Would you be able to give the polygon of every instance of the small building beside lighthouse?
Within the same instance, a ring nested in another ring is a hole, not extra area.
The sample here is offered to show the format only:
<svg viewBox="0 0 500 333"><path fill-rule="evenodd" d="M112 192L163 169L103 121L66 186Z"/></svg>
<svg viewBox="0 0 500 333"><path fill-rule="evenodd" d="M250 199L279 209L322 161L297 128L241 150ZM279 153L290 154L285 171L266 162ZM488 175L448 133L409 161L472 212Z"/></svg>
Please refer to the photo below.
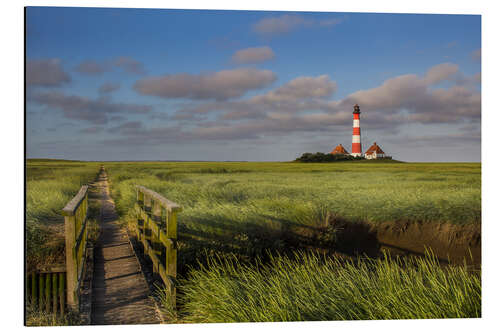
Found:
<svg viewBox="0 0 500 333"><path fill-rule="evenodd" d="M378 146L376 142L374 142L372 146L368 149L364 155L365 158L368 159L372 159L385 158L386 156L384 151Z"/></svg>
<svg viewBox="0 0 500 333"><path fill-rule="evenodd" d="M349 152L341 145L343 144L340 144L334 148L330 154L336 155L337 154L345 155L349 155Z"/></svg>

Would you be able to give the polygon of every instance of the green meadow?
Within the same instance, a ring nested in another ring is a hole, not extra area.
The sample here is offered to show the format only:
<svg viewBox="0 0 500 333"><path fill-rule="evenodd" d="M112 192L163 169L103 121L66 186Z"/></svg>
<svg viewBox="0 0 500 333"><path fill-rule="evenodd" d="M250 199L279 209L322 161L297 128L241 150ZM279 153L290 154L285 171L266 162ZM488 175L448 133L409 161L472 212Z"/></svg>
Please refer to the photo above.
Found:
<svg viewBox="0 0 500 333"><path fill-rule="evenodd" d="M331 163L255 162L103 162L110 180L111 192L124 227L129 227L134 219L135 185L142 185L181 205L184 209L178 216L178 234L179 307L175 315L167 301L162 302L165 313L181 322L204 322L422 318L463 317L480 317L481 294L480 273L461 267L441 267L432 255L419 260L408 258L398 262L391 259L357 259L341 261L325 254L335 247L337 230L330 227L329 220L336 219L354 223L361 222L373 225L389 222L411 222L462 225L479 225L481 220L481 165L477 163L408 163L355 161ZM47 241L63 220L58 215L61 209L83 183L94 178L101 163L27 161L27 256L40 258L55 251L53 241Z"/></svg>

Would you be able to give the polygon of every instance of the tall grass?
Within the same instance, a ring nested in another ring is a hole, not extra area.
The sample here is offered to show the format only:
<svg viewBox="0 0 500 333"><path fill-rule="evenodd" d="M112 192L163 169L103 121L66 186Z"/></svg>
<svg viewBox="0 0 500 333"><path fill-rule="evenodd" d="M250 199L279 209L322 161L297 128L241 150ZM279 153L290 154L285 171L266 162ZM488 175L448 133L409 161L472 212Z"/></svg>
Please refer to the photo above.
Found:
<svg viewBox="0 0 500 333"><path fill-rule="evenodd" d="M28 303L26 309L26 313L25 322L26 326L64 326L77 325L82 324L78 314L76 314L73 312L68 312L62 315L58 313L48 312L41 310L37 307L33 307L32 305Z"/></svg>
<svg viewBox="0 0 500 333"><path fill-rule="evenodd" d="M64 249L64 220L61 214L61 210L78 191L81 186L88 183L94 179L98 169L96 163L81 163L60 161L56 162L50 162L28 161L26 177L26 254L28 270L39 268L62 260Z"/></svg>
<svg viewBox="0 0 500 333"><path fill-rule="evenodd" d="M297 252L294 258L281 256L273 257L270 263L263 265L243 265L235 259L210 257L208 266L190 272L188 277L180 282L178 301L181 310L179 320L183 322L243 322L352 320L442 318L468 318L481 316L481 288L480 273L470 272L464 267L440 267L438 261L431 255L421 258L390 259L376 260L364 258L352 261L326 258L314 253ZM165 309L172 308L165 304Z"/></svg>
<svg viewBox="0 0 500 333"><path fill-rule="evenodd" d="M117 208L122 218L134 220L132 208L135 198L134 185L139 184L152 189L183 206L183 212L178 215L180 280L178 288L179 314L174 312L168 297L160 297L164 303L163 309L171 320L183 322L227 322L436 318L480 317L481 313L481 296L480 273L467 271L465 267L440 267L435 257L373 260L342 261L304 252L296 249L316 247L323 242L335 242L335 233L327 227L331 215L346 221L374 224L395 221L464 225L479 225L481 218L481 187L480 164L365 163L313 164L277 163L145 163L106 163Z"/></svg>

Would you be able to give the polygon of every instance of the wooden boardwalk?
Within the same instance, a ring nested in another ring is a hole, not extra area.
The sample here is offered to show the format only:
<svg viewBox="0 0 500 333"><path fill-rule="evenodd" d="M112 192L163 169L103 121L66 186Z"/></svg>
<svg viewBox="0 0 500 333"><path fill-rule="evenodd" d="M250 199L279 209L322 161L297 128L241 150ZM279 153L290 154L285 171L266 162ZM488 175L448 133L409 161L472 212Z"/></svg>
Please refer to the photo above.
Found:
<svg viewBox="0 0 500 333"><path fill-rule="evenodd" d="M92 316L91 323L95 325L140 324L159 324L160 320L157 315L154 304L150 297L149 289L143 275L138 261L129 242L127 234L119 225L114 203L110 197L108 183L105 174L101 174L97 184L101 189L101 219L100 223L101 233L95 249L95 261L93 287Z"/></svg>

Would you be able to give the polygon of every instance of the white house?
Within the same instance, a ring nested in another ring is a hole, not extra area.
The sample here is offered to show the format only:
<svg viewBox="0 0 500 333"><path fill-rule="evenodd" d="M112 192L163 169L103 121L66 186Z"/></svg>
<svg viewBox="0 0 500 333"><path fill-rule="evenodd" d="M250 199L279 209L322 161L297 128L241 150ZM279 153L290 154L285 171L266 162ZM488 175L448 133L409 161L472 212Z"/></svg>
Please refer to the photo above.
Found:
<svg viewBox="0 0 500 333"><path fill-rule="evenodd" d="M373 159L382 158L386 157L385 152L374 142L372 146L368 149L364 155L366 159Z"/></svg>

